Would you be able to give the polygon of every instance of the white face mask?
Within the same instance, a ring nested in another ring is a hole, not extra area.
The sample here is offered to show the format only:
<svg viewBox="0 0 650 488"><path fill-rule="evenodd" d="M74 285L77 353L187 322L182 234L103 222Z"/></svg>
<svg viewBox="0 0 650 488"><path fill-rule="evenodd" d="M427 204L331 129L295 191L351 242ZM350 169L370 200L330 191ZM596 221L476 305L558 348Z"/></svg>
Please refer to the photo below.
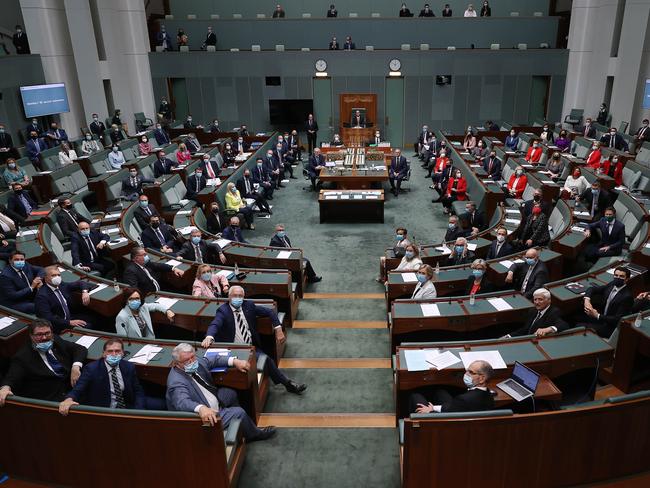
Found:
<svg viewBox="0 0 650 488"><path fill-rule="evenodd" d="M51 281L52 286L58 287L61 283L62 282L62 278L60 276L56 276L52 278Z"/></svg>
<svg viewBox="0 0 650 488"><path fill-rule="evenodd" d="M505 241L505 236L501 235L497 235L496 239L497 241L497 242L501 243Z"/></svg>

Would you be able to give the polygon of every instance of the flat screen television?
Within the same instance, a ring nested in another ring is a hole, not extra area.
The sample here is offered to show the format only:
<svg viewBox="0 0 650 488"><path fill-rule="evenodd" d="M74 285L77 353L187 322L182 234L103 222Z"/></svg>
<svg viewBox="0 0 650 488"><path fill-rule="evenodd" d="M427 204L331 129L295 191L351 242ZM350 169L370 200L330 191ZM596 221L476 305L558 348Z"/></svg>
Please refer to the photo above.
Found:
<svg viewBox="0 0 650 488"><path fill-rule="evenodd" d="M269 118L271 125L289 128L294 127L302 126L307 119L309 114L313 112L313 99L269 99Z"/></svg>
<svg viewBox="0 0 650 488"><path fill-rule="evenodd" d="M65 84L60 83L42 85L22 86L20 89L25 115L29 118L62 113L70 111Z"/></svg>

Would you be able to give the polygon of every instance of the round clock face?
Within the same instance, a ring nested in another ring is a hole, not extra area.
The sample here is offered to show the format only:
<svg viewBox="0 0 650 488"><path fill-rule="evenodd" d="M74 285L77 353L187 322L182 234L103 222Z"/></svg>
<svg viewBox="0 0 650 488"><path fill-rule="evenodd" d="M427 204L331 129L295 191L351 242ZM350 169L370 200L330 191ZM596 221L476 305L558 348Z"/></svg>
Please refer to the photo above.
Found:
<svg viewBox="0 0 650 488"><path fill-rule="evenodd" d="M327 68L327 64L325 60L321 59L320 59L316 61L315 66L316 70L320 72L322 72L326 70Z"/></svg>
<svg viewBox="0 0 650 488"><path fill-rule="evenodd" d="M389 63L389 68L393 71L399 71L401 67L401 63L400 60L396 59L392 59Z"/></svg>

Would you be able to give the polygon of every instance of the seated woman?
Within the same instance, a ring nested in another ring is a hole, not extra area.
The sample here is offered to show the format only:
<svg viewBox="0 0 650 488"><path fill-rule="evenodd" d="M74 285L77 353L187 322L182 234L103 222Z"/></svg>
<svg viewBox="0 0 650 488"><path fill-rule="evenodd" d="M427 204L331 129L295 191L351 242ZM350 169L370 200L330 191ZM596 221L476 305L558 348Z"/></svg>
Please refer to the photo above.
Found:
<svg viewBox="0 0 650 488"><path fill-rule="evenodd" d="M446 150L441 150L440 155L435 161L430 175L432 179L432 184L429 189L437 189L441 193L445 192L440 188L440 184L444 177L445 169L452 164L446 154Z"/></svg>
<svg viewBox="0 0 650 488"><path fill-rule="evenodd" d="M550 173L550 177L553 179L557 179L561 176L564 171L565 167L565 162L563 161L559 152L555 152L552 156L548 161L546 165L546 171Z"/></svg>
<svg viewBox="0 0 650 488"><path fill-rule="evenodd" d="M3 173L3 177L7 185L10 189L14 183L20 183L23 187L27 186L31 184L31 179L24 170L20 168L14 158L8 158L6 163L6 167Z"/></svg>
<svg viewBox="0 0 650 488"><path fill-rule="evenodd" d="M610 162L608 159L607 163L605 173L606 174L614 179L617 186L621 186L623 184L622 175L624 164L621 160L620 162L618 155L613 155Z"/></svg>
<svg viewBox="0 0 650 488"><path fill-rule="evenodd" d="M470 127L468 129L463 141L463 145L464 149L468 152L471 152L474 147L476 147L477 143L476 137L474 135Z"/></svg>
<svg viewBox="0 0 650 488"><path fill-rule="evenodd" d="M433 299L437 297L437 293L433 281L434 271L432 267L423 263L418 269L416 274L418 282L414 291L410 299L418 299L422 300L429 299Z"/></svg>
<svg viewBox="0 0 650 488"><path fill-rule="evenodd" d="M487 271L487 264L485 260L481 259L475 259L471 265L471 273L468 277L465 289L465 295L472 295L482 293L489 293L494 291L494 285L488 281L485 275Z"/></svg>
<svg viewBox="0 0 650 488"><path fill-rule="evenodd" d="M600 149L600 142L595 141L592 146L591 150L586 159L586 167L592 168L596 170L600 168L602 153Z"/></svg>
<svg viewBox="0 0 650 488"><path fill-rule="evenodd" d="M229 289L229 284L227 278L223 275L212 273L212 270L210 266L206 264L202 264L197 267L196 276L192 286L192 296L198 297L213 298L226 297Z"/></svg>
<svg viewBox="0 0 650 488"><path fill-rule="evenodd" d="M228 191L226 193L225 198L226 212L232 211L243 214L245 220L249 229L254 231L254 218L252 208L246 204L233 182L228 182L227 187Z"/></svg>
<svg viewBox="0 0 650 488"><path fill-rule="evenodd" d="M110 164L112 168L120 170L125 162L125 158L118 144L113 144L111 152L108 155L108 159Z"/></svg>
<svg viewBox="0 0 650 488"><path fill-rule="evenodd" d="M467 182L460 170L457 170L454 177L450 178L447 187L445 195L442 199L442 203L444 207L444 213L448 214L454 201L462 201L467 200L466 192L467 190Z"/></svg>
<svg viewBox="0 0 650 488"><path fill-rule="evenodd" d="M550 236L548 228L548 219L541 206L536 204L532 207L531 215L527 218L522 230L520 239L518 244L521 249L527 249L533 247L546 246L550 240Z"/></svg>
<svg viewBox="0 0 650 488"><path fill-rule="evenodd" d="M521 199L524 191L527 185L527 178L522 167L518 166L515 170L515 173L511 175L507 185L507 190L508 196L518 199Z"/></svg>
<svg viewBox="0 0 650 488"><path fill-rule="evenodd" d="M62 166L66 166L72 164L77 159L77 155L75 151L70 147L70 142L65 141L60 144L60 150L58 155L60 164Z"/></svg>
<svg viewBox="0 0 650 488"><path fill-rule="evenodd" d="M456 240L451 253L448 257L445 266L454 266L466 264L472 262L474 259L474 253L467 248L468 242L465 237L458 237Z"/></svg>
<svg viewBox="0 0 650 488"><path fill-rule="evenodd" d="M588 181L585 177L581 175L581 169L578 167L576 167L571 175L569 175L565 181L561 194L563 199L573 199L577 196L581 195L590 185Z"/></svg>
<svg viewBox="0 0 650 488"><path fill-rule="evenodd" d="M141 141L138 146L139 154L142 156L147 156L153 152L153 147L149 141L147 136L145 135L146 136L142 136Z"/></svg>
<svg viewBox="0 0 650 488"><path fill-rule="evenodd" d="M482 140L478 140L476 147L472 148L471 154L474 158L477 164L482 164L488 153L487 149L485 148Z"/></svg>
<svg viewBox="0 0 650 488"><path fill-rule="evenodd" d="M520 141L518 136L515 130L513 129L512 128L509 134L506 138L505 144L506 150L507 151L509 151L514 152L518 150L519 142Z"/></svg>
<svg viewBox="0 0 650 488"><path fill-rule="evenodd" d="M191 154L189 150L187 150L185 143L180 143L178 147L178 151L176 153L177 162L180 164L185 164L186 162L191 160L192 158Z"/></svg>
<svg viewBox="0 0 650 488"><path fill-rule="evenodd" d="M233 166L235 163L235 159L236 155L230 143L225 143L223 153L222 155L224 163L223 164L224 167Z"/></svg>
<svg viewBox="0 0 650 488"><path fill-rule="evenodd" d="M406 246L405 254L400 263L394 271L416 271L423 263L419 256L419 246L412 244Z"/></svg>
<svg viewBox="0 0 650 488"><path fill-rule="evenodd" d="M395 258L399 258L404 257L407 246L412 245L407 236L407 229L399 226L396 230L394 238L395 239L392 251ZM375 279L377 282L384 283L387 278L386 261L386 257L382 256L380 259L380 272L379 277Z"/></svg>
<svg viewBox="0 0 650 488"><path fill-rule="evenodd" d="M122 335L132 338L155 338L151 317L151 312L158 312L165 313L170 323L174 321L175 313L163 305L155 302L144 303L142 294L139 289L129 287L122 291L124 306L115 319L115 325L116 333Z"/></svg>
<svg viewBox="0 0 650 488"><path fill-rule="evenodd" d="M568 153L570 149L571 144L571 140L569 138L566 130L561 130L558 137L555 141L555 145L559 148L562 153Z"/></svg>
<svg viewBox="0 0 650 488"><path fill-rule="evenodd" d="M542 131L540 134L540 137L543 142L547 144L553 145L554 143L554 137L553 133L550 129L548 124L544 124Z"/></svg>
<svg viewBox="0 0 650 488"><path fill-rule="evenodd" d="M83 141L81 147L81 151L84 156L89 156L98 153L104 149L102 144L97 140L93 139L92 133L86 133Z"/></svg>

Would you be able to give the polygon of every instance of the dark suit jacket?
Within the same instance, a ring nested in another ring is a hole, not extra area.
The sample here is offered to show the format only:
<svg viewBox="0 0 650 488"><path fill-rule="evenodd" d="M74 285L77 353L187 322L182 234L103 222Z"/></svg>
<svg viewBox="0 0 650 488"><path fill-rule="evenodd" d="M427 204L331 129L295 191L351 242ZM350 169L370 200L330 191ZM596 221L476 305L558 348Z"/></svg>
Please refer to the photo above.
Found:
<svg viewBox="0 0 650 488"><path fill-rule="evenodd" d="M170 142L170 138L166 131L165 130L161 128L162 129L155 129L154 132L154 136L158 144L161 145L169 144Z"/></svg>
<svg viewBox="0 0 650 488"><path fill-rule="evenodd" d="M523 211L524 217L530 216L532 212L532 208L533 208L536 202L532 199L524 202L523 207ZM551 214L552 208L550 204L543 200L539 203L541 204L542 212L548 216Z"/></svg>
<svg viewBox="0 0 650 488"><path fill-rule="evenodd" d="M356 49L356 46L354 42L345 42L343 46L343 50L352 50ZM363 120L363 117L362 118ZM365 122L364 123L365 125Z"/></svg>
<svg viewBox="0 0 650 488"><path fill-rule="evenodd" d="M561 332L570 328L570 325L565 322L562 318L560 310L556 306L551 305L542 316L542 317L533 324L538 313L536 309L529 310L524 325L510 334L513 337L534 334L539 329L555 326L558 332Z"/></svg>
<svg viewBox="0 0 650 488"><path fill-rule="evenodd" d="M532 299L534 291L544 286L549 280L548 270L545 264L538 260L529 278L523 294L529 299ZM514 264L510 269L513 273L513 283L515 291L520 291L529 267L525 262Z"/></svg>
<svg viewBox="0 0 650 488"><path fill-rule="evenodd" d="M39 353L33 346L31 340L22 346L12 359L9 370L1 384L10 386L14 394L25 397L57 402L62 401L71 387L70 380L70 373L74 362L83 362L87 356L87 349L75 343L67 341L55 335L53 339L52 352L65 370L63 377L58 377L45 365Z"/></svg>
<svg viewBox="0 0 650 488"><path fill-rule="evenodd" d="M231 146L232 148L235 152L237 155L240 151L239 144L236 140ZM247 152L250 146L249 145L246 141L242 141L242 152Z"/></svg>
<svg viewBox="0 0 650 488"><path fill-rule="evenodd" d="M126 266L124 271L122 281L132 287L136 287L145 295L156 291L155 286L144 271L136 264L132 262ZM172 270L172 266L163 263L155 262L150 262L145 266L153 278L161 285L160 277L160 273L165 273Z"/></svg>
<svg viewBox="0 0 650 488"><path fill-rule="evenodd" d="M103 137L106 130L104 123L98 120L97 122L93 121L89 126L90 131L94 134L101 140L103 140Z"/></svg>
<svg viewBox="0 0 650 488"><path fill-rule="evenodd" d="M640 139L643 142L650 141L650 127L647 127L641 126L635 133L636 136L641 136Z"/></svg>
<svg viewBox="0 0 650 488"><path fill-rule="evenodd" d="M221 169L218 162L214 160L210 159L206 165L205 161L200 162L200 166L203 170L203 174L204 178L208 179L208 173L206 167L208 165L211 167L217 177L220 175Z"/></svg>
<svg viewBox="0 0 650 488"><path fill-rule="evenodd" d="M610 205L611 200L609 196L609 193L601 188L598 195L597 209L597 213L600 214L604 213L605 208ZM594 197L592 193L591 188L587 188L580 196L581 203L585 206L587 211L590 212L592 207L593 199Z"/></svg>
<svg viewBox="0 0 650 488"><path fill-rule="evenodd" d="M64 129L58 128L58 137L55 131L51 129L47 131L47 139L51 147L60 145L64 141L68 141L68 135Z"/></svg>
<svg viewBox="0 0 650 488"><path fill-rule="evenodd" d="M70 326L70 316L66 320L63 308L59 300L51 289L45 283L39 289L35 297L35 305L36 315L51 322L55 332L59 333ZM73 292L80 292L84 290L89 290L93 287L88 283L84 281L79 280L74 282L68 283L62 282L59 288L67 303L69 311L72 311L73 299Z"/></svg>
<svg viewBox="0 0 650 488"><path fill-rule="evenodd" d="M235 318L229 303L225 303L218 308L215 317L209 326L207 331L206 336L212 336L216 342L234 342L235 336ZM257 317L269 317L274 327L281 324L275 311L269 307L256 306L255 303L245 299L241 308L250 330L253 345L257 348L261 348L261 339L257 330Z"/></svg>
<svg viewBox="0 0 650 488"><path fill-rule="evenodd" d="M161 249L162 245L156 232L149 225L142 230L141 238L144 248ZM161 222L159 229L161 232L167 246L172 248L176 247L175 236L168 225Z"/></svg>
<svg viewBox="0 0 650 488"><path fill-rule="evenodd" d="M304 130L307 131L311 130L316 132L320 129L318 129L318 125L315 119L313 119L311 127L308 120L305 123L305 125Z"/></svg>
<svg viewBox="0 0 650 488"><path fill-rule="evenodd" d="M462 412L475 411L490 410L494 408L494 399L491 392L480 389L470 389L454 397L449 401L441 405L441 412Z"/></svg>
<svg viewBox="0 0 650 488"><path fill-rule="evenodd" d="M455 256L449 255L447 258L445 266L456 266L471 263L474 259L475 256L473 252L469 251L464 256L457 254Z"/></svg>
<svg viewBox="0 0 650 488"><path fill-rule="evenodd" d="M471 229L464 229L457 225L452 229L448 228L445 234L444 240L445 242L454 241L459 237L468 237L471 233Z"/></svg>
<svg viewBox="0 0 650 488"><path fill-rule="evenodd" d="M291 246L291 242L288 236L285 236L284 239L288 245L285 245L285 244L282 239L281 239L275 234L274 234L270 241L270 242L269 246L274 247L281 247L290 248Z"/></svg>
<svg viewBox="0 0 650 488"><path fill-rule="evenodd" d="M408 164L406 159L404 156L400 156L399 159L396 157L391 158L391 162L389 170L389 177L394 178L402 179L406 177L408 172Z"/></svg>
<svg viewBox="0 0 650 488"><path fill-rule="evenodd" d="M521 241L532 240L534 246L546 246L550 240L550 234L548 228L548 220L545 214L541 213L534 221L532 215L527 218L524 224L521 234Z"/></svg>
<svg viewBox="0 0 650 488"><path fill-rule="evenodd" d="M150 217L148 213L136 202L137 207L134 211L134 216L136 220L142 229L149 226L149 221ZM148 208L151 212L151 216L160 216L160 215L156 208L153 204L149 203Z"/></svg>
<svg viewBox="0 0 650 488"><path fill-rule="evenodd" d="M233 241L246 243L247 242L243 236L241 230L239 227L235 228L229 225L223 228L222 234L222 238L227 239Z"/></svg>
<svg viewBox="0 0 650 488"><path fill-rule="evenodd" d="M82 222L90 223L86 218L82 216L72 208L68 211L61 209L59 209L57 213L56 219L61 231L66 237L70 239L78 230L77 223Z"/></svg>
<svg viewBox="0 0 650 488"><path fill-rule="evenodd" d="M0 134L0 147L3 148L8 148L12 150L13 151L9 151L9 153L13 152L14 148L12 136L7 132Z"/></svg>
<svg viewBox="0 0 650 488"><path fill-rule="evenodd" d="M257 168L255 168L254 173L256 176L254 179L252 176L253 172L249 178L250 193L246 191L245 179L243 177L237 180L236 185L237 189L243 197L254 194L255 193L254 184L256 183L260 185L262 184L262 181L269 181L267 175L267 179L262 180L259 179L259 173ZM263 171L263 175L267 173Z"/></svg>
<svg viewBox="0 0 650 488"><path fill-rule="evenodd" d="M72 236L71 241L71 253L73 267L79 264L86 265L92 262L92 257L84 238L82 238L79 232L75 232ZM97 249L97 245L103 240L109 242L111 239L108 234L104 234L96 230L91 230L89 236L97 252L97 255L94 259L96 260L100 258L108 258L109 256L108 248Z"/></svg>
<svg viewBox="0 0 650 488"><path fill-rule="evenodd" d="M625 226L620 221L616 220L614 221L611 235L608 231L608 223L603 217L599 221L591 223L588 227L591 232L598 230L600 231L601 239L597 246L600 247L609 246L612 253L621 254L625 241Z"/></svg>
<svg viewBox="0 0 650 488"><path fill-rule="evenodd" d="M121 130L116 130L118 131L111 131L109 132L109 136L111 140L111 142L115 143L124 140L124 135L123 137ZM122 124L117 124L120 125Z"/></svg>
<svg viewBox="0 0 650 488"><path fill-rule="evenodd" d="M506 240L502 245L497 255L497 243L495 239L491 244L486 259L488 260L492 259L499 258L513 254L515 251L513 246Z"/></svg>
<svg viewBox="0 0 650 488"><path fill-rule="evenodd" d="M188 241L183 244L179 253L178 252L178 257L188 260L193 261L196 259L194 246L191 242L192 241ZM204 263L213 263L213 251L207 244L204 240L200 240L199 247L201 252L202 258ZM217 254L220 252L216 250Z"/></svg>
<svg viewBox="0 0 650 488"><path fill-rule="evenodd" d="M365 127L366 125L366 119L365 114L361 113L358 120L355 114L352 114L351 119L350 125L353 127L359 126L361 127Z"/></svg>
<svg viewBox="0 0 650 488"><path fill-rule="evenodd" d="M44 139L39 137L38 139L39 148L36 147L36 142L30 138L27 139L25 145L26 152L28 157L31 161L35 161L39 159L41 152L48 148L48 145Z"/></svg>
<svg viewBox="0 0 650 488"><path fill-rule="evenodd" d="M308 170L310 177L315 178L319 176L319 170L316 169L317 166L325 166L325 160L324 155L320 154L317 159L316 155L312 155L309 159L309 163Z"/></svg>
<svg viewBox="0 0 650 488"><path fill-rule="evenodd" d="M143 178L142 176L138 176L135 185L132 184L130 175L122 180L122 184L121 191L122 195L129 196L135 194L142 194L142 188L144 183L150 184L154 182L154 180L147 178Z"/></svg>
<svg viewBox="0 0 650 488"><path fill-rule="evenodd" d="M628 145L621 135L617 133L614 138L614 149L628 151L629 149ZM611 137L609 133L605 133L600 140L601 144L607 147L611 147L610 144Z"/></svg>
<svg viewBox="0 0 650 488"><path fill-rule="evenodd" d="M28 216L22 203L19 199L17 195L12 192L9 197L7 204L10 211L14 212L18 215L23 219L26 219ZM23 194L29 203L32 207L32 209L36 209L38 205L33 199L27 191L23 190Z"/></svg>
<svg viewBox="0 0 650 488"><path fill-rule="evenodd" d="M580 128L579 132L585 137L592 138L592 139L596 137L596 128L592 125L590 125L588 129L584 126Z"/></svg>
<svg viewBox="0 0 650 488"><path fill-rule="evenodd" d="M187 189L185 197L187 199L191 199L201 191L207 186L207 181L206 177L202 174L200 180L195 174L191 174L187 179L186 184L186 189ZM196 189L197 183L197 178L199 181L199 189L197 193Z"/></svg>
<svg viewBox="0 0 650 488"><path fill-rule="evenodd" d="M483 169L485 170L489 177L496 181L501 178L501 163L502 163L500 159L496 157L492 159L489 156L483 160ZM492 167L490 170L490 163L492 160Z"/></svg>
<svg viewBox="0 0 650 488"><path fill-rule="evenodd" d="M82 370L82 373L77 383L67 396L82 405L109 408L111 404L111 390L109 373L104 358L88 363ZM124 383L123 396L127 409L145 409L145 395L137 377L135 365L127 360L121 360L118 367Z"/></svg>
<svg viewBox="0 0 650 488"><path fill-rule="evenodd" d="M229 220L224 212L218 212L216 216L213 212L208 212L206 222L208 232L214 234L221 233L224 228L229 225Z"/></svg>
<svg viewBox="0 0 650 488"><path fill-rule="evenodd" d="M171 168L179 165L178 163L173 161L166 157L162 160L158 159L154 162L153 170L154 172L154 177L157 178L162 176L166 174L171 174Z"/></svg>
<svg viewBox="0 0 650 488"><path fill-rule="evenodd" d="M586 290L585 296L591 298L600 297L603 305L597 308L601 314L599 321L607 325L612 332L622 317L629 314L633 306L634 300L628 287L626 286L619 290L612 300L609 307L606 316L604 312L606 301L614 286L612 282L606 285L593 286Z"/></svg>
<svg viewBox="0 0 650 488"><path fill-rule="evenodd" d="M465 213L465 217L469 223L470 227L475 227L479 229L479 231L485 230L487 226L486 223L486 218L484 213L477 210L473 213L473 218L469 213Z"/></svg>
<svg viewBox="0 0 650 488"><path fill-rule="evenodd" d="M34 131L38 133L39 137L45 132L42 129L38 124L36 127L32 124L29 124L29 125L25 127L24 132L26 142L30 138L30 134L33 130Z"/></svg>
<svg viewBox="0 0 650 488"><path fill-rule="evenodd" d="M15 48L17 54L30 54L30 49L28 40L27 35L24 31L20 33L22 34L14 33L12 37L12 42Z"/></svg>
<svg viewBox="0 0 650 488"><path fill-rule="evenodd" d="M495 291L494 285L483 276L480 287L477 293L482 293L480 294L489 293ZM469 295L474 284L474 276L470 273L467 279L465 290L465 295Z"/></svg>
<svg viewBox="0 0 650 488"><path fill-rule="evenodd" d="M10 307L14 304L24 302L32 302L36 291L32 291L29 286L35 277L42 275L44 273L44 269L26 262L23 270L29 281L28 285L23 277L19 275L13 267L8 264L0 273L0 304Z"/></svg>

